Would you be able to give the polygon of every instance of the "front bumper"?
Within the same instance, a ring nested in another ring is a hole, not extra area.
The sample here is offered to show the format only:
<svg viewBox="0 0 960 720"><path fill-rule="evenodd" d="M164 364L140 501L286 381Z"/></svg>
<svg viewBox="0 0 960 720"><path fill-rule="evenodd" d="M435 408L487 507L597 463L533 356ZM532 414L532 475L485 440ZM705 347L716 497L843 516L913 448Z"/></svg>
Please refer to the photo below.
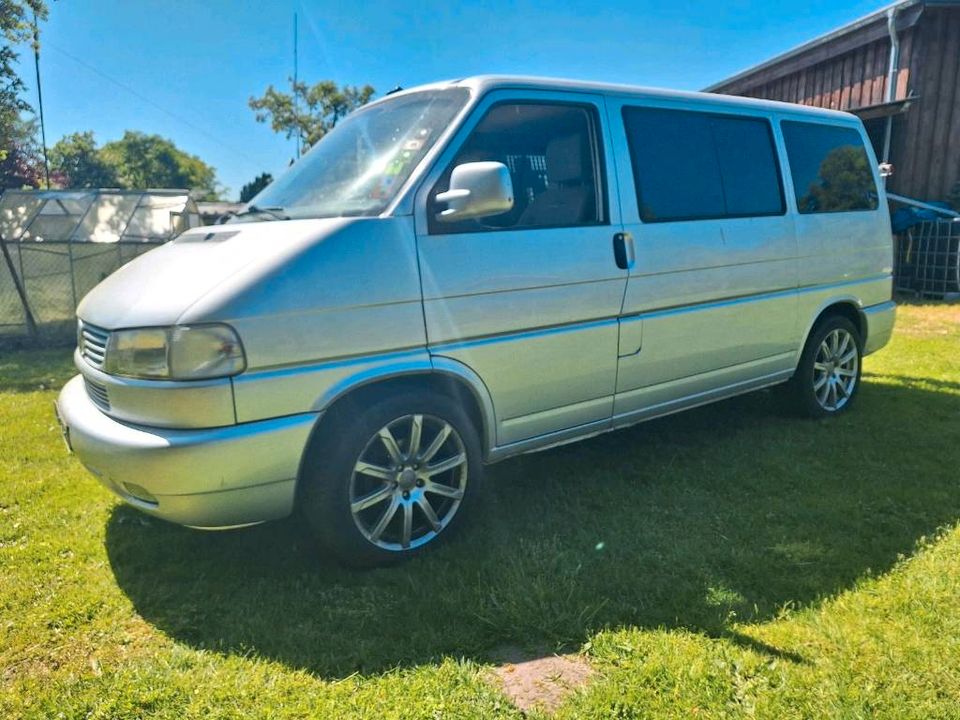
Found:
<svg viewBox="0 0 960 720"><path fill-rule="evenodd" d="M57 401L57 411L69 445L83 464L107 487L130 504L150 514L187 526L211 528L250 524L284 517L292 513L299 463L318 413L308 413L216 428L187 430L138 426L117 421L102 413L88 397L81 375L67 382Z"/></svg>

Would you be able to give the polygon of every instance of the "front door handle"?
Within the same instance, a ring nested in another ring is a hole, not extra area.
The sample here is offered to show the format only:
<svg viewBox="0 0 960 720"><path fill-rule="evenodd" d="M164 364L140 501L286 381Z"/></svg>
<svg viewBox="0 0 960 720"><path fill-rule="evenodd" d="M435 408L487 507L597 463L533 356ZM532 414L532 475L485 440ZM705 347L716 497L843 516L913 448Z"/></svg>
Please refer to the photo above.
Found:
<svg viewBox="0 0 960 720"><path fill-rule="evenodd" d="M627 232L617 232L613 238L613 245L614 255L617 266L621 269L629 270L634 266L635 258L635 251L633 238L631 233Z"/></svg>

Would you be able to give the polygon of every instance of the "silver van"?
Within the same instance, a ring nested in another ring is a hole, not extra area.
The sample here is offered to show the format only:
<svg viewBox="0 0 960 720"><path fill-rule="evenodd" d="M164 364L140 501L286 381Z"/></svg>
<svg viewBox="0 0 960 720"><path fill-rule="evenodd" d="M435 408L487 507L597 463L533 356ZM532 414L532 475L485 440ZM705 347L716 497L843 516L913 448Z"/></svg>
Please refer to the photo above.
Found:
<svg viewBox="0 0 960 720"><path fill-rule="evenodd" d="M225 528L303 514L325 550L348 564L371 565L417 553L449 534L475 502L485 464L780 383L801 411L818 419L848 410L859 388L862 357L887 343L893 328L891 232L883 186L864 126L850 114L758 100L600 84L516 77L478 77L395 92L354 112L227 224L190 230L110 275L80 303L76 376L59 396L58 411L69 444L86 467L123 500L146 512L190 527Z"/></svg>

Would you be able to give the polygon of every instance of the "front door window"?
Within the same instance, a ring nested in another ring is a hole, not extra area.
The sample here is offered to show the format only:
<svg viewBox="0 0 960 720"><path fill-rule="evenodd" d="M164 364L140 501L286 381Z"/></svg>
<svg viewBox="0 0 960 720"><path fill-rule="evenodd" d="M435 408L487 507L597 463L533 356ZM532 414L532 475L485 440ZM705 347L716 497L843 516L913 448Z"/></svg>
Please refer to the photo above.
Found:
<svg viewBox="0 0 960 720"><path fill-rule="evenodd" d="M503 103L491 108L481 120L431 193L430 234L441 234L533 228L551 228L601 224L605 221L597 150L595 110L584 106L567 104ZM434 217L439 210L432 198L448 188L450 173L459 163L494 161L505 164L510 171L515 201L511 210L500 215L455 223L438 223Z"/></svg>

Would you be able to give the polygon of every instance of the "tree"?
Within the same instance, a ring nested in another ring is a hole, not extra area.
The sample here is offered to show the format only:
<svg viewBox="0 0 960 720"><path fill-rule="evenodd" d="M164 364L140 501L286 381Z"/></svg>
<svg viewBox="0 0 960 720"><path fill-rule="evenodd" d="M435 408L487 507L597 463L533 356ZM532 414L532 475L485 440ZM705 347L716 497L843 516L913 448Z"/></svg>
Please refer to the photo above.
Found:
<svg viewBox="0 0 960 720"><path fill-rule="evenodd" d="M304 149L316 143L345 115L368 102L375 93L373 86L366 85L361 88L354 86L338 86L333 81L325 80L310 86L303 82L291 83L292 93L281 92L270 85L261 98L250 98L249 105L255 113L256 121L265 123L269 121L274 132L284 132L287 138L298 136Z"/></svg>
<svg viewBox="0 0 960 720"><path fill-rule="evenodd" d="M0 46L0 121L9 122L21 112L29 110L31 106L19 96L25 86L16 72L14 65L19 55L14 51L14 46L29 40L33 37L33 14L40 20L47 18L47 9L43 0L0 0L0 35L5 41ZM0 139L6 139L8 135L2 134ZM2 126L5 131L9 126Z"/></svg>
<svg viewBox="0 0 960 720"><path fill-rule="evenodd" d="M5 134L0 152L0 189L9 188L40 187L43 176L42 159L36 141L36 121L16 115L4 129Z"/></svg>
<svg viewBox="0 0 960 720"><path fill-rule="evenodd" d="M46 4L42 0L0 0L0 83L0 187L19 187L25 184L39 183L39 178L33 178L35 144L30 137L24 137L24 131L34 129L28 121L23 120L21 114L30 110L30 105L19 96L25 87L14 66L19 54L14 49L15 45L28 41L32 36L32 24L34 12L38 19L45 19L47 14Z"/></svg>
<svg viewBox="0 0 960 720"><path fill-rule="evenodd" d="M239 200L242 204L248 202L274 180L271 173L263 172L251 181L243 186L240 192Z"/></svg>
<svg viewBox="0 0 960 720"><path fill-rule="evenodd" d="M197 157L180 150L171 140L158 136L127 130L122 138L98 148L92 131L74 133L60 139L51 150L50 155L54 175L61 186L74 188L97 187L117 187L125 189L166 188L187 188L199 199L217 199L218 193L215 170Z"/></svg>
<svg viewBox="0 0 960 720"><path fill-rule="evenodd" d="M121 139L106 144L99 150L98 155L102 162L112 169L120 187L140 189L153 188L186 188L192 191L197 198L203 200L216 200L219 194L215 169L205 163L197 156L186 153L175 146L173 142L158 135L148 135L141 132L127 130Z"/></svg>
<svg viewBox="0 0 960 720"><path fill-rule="evenodd" d="M872 174L866 154L862 148L847 145L834 148L828 153L820 165L817 179L811 183L804 198L800 201L800 211L815 212L831 212L862 209L874 202L867 194L875 192Z"/></svg>
<svg viewBox="0 0 960 720"><path fill-rule="evenodd" d="M97 148L93 132L87 131L70 134L60 139L50 150L49 154L51 173L58 177L59 184L71 188L106 188L119 186L116 169L103 158L102 151Z"/></svg>

